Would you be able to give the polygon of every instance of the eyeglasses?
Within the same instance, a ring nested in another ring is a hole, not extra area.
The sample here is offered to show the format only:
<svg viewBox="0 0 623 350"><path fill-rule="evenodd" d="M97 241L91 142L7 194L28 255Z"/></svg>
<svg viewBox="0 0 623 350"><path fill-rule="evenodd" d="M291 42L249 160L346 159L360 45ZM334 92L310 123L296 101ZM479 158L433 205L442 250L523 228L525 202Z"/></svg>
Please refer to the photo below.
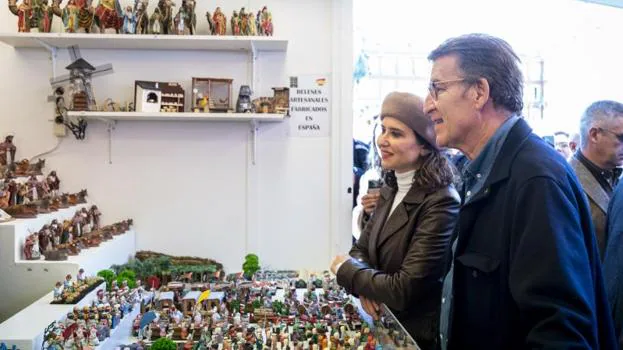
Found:
<svg viewBox="0 0 623 350"><path fill-rule="evenodd" d="M603 131L609 133L613 135L617 138L619 142L623 142L623 133L619 134L607 129L599 128L598 129L598 130Z"/></svg>
<svg viewBox="0 0 623 350"><path fill-rule="evenodd" d="M453 83L455 83L462 82L468 80L465 78L461 78L459 79L455 79L440 81L431 81L428 88L430 95L431 96L433 100L437 100L440 89L441 89L439 85L441 84L445 84L449 85Z"/></svg>

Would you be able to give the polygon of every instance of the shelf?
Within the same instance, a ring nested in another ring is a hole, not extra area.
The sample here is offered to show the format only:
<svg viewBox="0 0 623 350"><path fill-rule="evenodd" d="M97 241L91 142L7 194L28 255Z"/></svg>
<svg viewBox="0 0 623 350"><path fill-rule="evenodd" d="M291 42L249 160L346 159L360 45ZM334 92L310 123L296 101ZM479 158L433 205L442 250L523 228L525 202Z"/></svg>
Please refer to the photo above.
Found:
<svg viewBox="0 0 623 350"><path fill-rule="evenodd" d="M287 50L288 41L274 37L258 36L233 36L189 35L182 36L174 35L148 35L114 34L61 33L0 33L0 42L16 48L42 48L42 42L52 47L61 48L66 48L73 45L77 45L82 49L105 49L158 50L203 50L226 51L272 51L283 52Z"/></svg>
<svg viewBox="0 0 623 350"><path fill-rule="evenodd" d="M109 121L202 121L225 122L249 122L253 121L260 122L280 122L284 120L285 114L232 113L204 113L182 112L177 113L165 112L114 112L80 111L78 112L68 112L68 117L80 117L85 119Z"/></svg>

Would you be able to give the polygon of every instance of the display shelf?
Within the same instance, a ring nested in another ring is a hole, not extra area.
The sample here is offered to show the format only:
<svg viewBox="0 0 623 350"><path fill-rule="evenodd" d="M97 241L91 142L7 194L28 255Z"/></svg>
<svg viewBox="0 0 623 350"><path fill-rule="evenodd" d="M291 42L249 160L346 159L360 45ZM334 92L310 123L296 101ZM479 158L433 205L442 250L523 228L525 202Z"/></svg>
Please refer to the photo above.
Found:
<svg viewBox="0 0 623 350"><path fill-rule="evenodd" d="M43 342L44 329L54 321L63 320L70 311L76 306L81 307L89 305L96 297L98 290L105 290L106 283L103 283L84 297L81 301L76 304L50 304L53 299L53 291L49 292L4 322L0 324L0 343L4 343L9 346L16 345L20 350L41 349Z"/></svg>
<svg viewBox="0 0 623 350"><path fill-rule="evenodd" d="M136 251L136 235L133 229L121 235L116 236L111 240L102 242L100 246L82 250L78 256L69 256L66 261L22 260L22 247L26 236L41 229L44 224L49 224L51 220L56 219L60 221L73 217L76 211L84 207L88 208L92 204L86 203L46 214L40 214L37 218L27 219L18 219L0 224L0 274L4 283L0 283L0 296L6 301L11 302L0 303L0 322L15 313L52 289L55 282L67 274L76 275L79 268L83 267L88 274L93 274L102 269L108 268L112 265L125 263Z"/></svg>
<svg viewBox="0 0 623 350"><path fill-rule="evenodd" d="M147 35L111 34L62 33L0 33L0 42L16 48L40 48L46 46L57 48L66 48L73 45L77 45L83 49L119 49L142 50L201 50L224 51L268 51L283 52L287 50L288 40L273 37L253 36L223 36L201 35Z"/></svg>
<svg viewBox="0 0 623 350"><path fill-rule="evenodd" d="M285 114L251 113L205 113L183 112L115 112L83 111L70 111L67 116L74 117L80 117L89 120L118 121L187 121L242 122L249 122L253 121L260 122L280 122L284 120Z"/></svg>

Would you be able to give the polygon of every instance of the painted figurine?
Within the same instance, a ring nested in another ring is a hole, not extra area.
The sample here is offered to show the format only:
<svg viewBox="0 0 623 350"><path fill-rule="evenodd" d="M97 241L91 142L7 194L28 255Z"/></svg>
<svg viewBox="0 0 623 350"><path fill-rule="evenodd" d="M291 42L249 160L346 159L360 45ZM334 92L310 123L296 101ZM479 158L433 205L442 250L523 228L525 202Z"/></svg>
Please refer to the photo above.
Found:
<svg viewBox="0 0 623 350"><path fill-rule="evenodd" d="M208 20L209 32L210 34L214 35L215 30L214 25L213 18L209 11L207 11L206 14L207 22Z"/></svg>
<svg viewBox="0 0 623 350"><path fill-rule="evenodd" d="M56 281L55 287L53 293L53 300L56 301L60 301L62 298L63 287L61 282L59 280L57 283Z"/></svg>
<svg viewBox="0 0 623 350"><path fill-rule="evenodd" d="M31 0L23 0L21 4L17 6L17 0L8 0L9 9L12 13L18 17L18 32L30 32L31 28L36 26L36 22L34 21L33 10Z"/></svg>
<svg viewBox="0 0 623 350"><path fill-rule="evenodd" d="M164 24L163 21L164 19L161 13L160 8L156 7L154 10L154 12L150 17L149 32L152 34L163 34L164 32L164 27L163 29Z"/></svg>
<svg viewBox="0 0 623 350"><path fill-rule="evenodd" d="M149 18L147 12L148 0L135 0L134 12L136 19L136 29L135 34L148 34L149 30Z"/></svg>
<svg viewBox="0 0 623 350"><path fill-rule="evenodd" d="M256 36L257 34L257 26L255 18L252 11L247 12L247 33L246 35L252 36Z"/></svg>
<svg viewBox="0 0 623 350"><path fill-rule="evenodd" d="M0 144L0 165L5 166L12 166L15 162L16 147L13 143L14 134L10 134L5 137L5 141Z"/></svg>
<svg viewBox="0 0 623 350"><path fill-rule="evenodd" d="M220 7L217 7L215 11L213 16L214 30L213 34L216 35L225 35L226 33L226 17L222 12Z"/></svg>
<svg viewBox="0 0 623 350"><path fill-rule="evenodd" d="M261 33L260 35L268 36L272 36L273 34L272 14L268 10L266 6L265 5L261 11Z"/></svg>
<svg viewBox="0 0 623 350"><path fill-rule="evenodd" d="M98 5L95 10L95 15L101 32L104 33L108 28L114 29L116 33L119 33L123 25L123 16L121 6L118 0L100 0Z"/></svg>
<svg viewBox="0 0 623 350"><path fill-rule="evenodd" d="M52 10L54 14L62 19L64 26L65 32L72 33L78 32L82 30L87 33L93 32L93 26L95 23L95 16L93 7L91 5L92 0L69 0L66 6L61 11L60 4L61 0L54 0L52 7Z"/></svg>
<svg viewBox="0 0 623 350"><path fill-rule="evenodd" d="M132 7L131 6L127 6L123 18L122 34L136 34L136 31L137 19Z"/></svg>
<svg viewBox="0 0 623 350"><path fill-rule="evenodd" d="M194 35L196 32L196 21L195 7L196 5L194 0L183 0L180 8L174 20L175 26L175 30L176 34L181 35L187 35L185 34Z"/></svg>
<svg viewBox="0 0 623 350"><path fill-rule="evenodd" d="M230 21L231 23L232 36L233 35L241 35L240 19L236 10L234 10Z"/></svg>
<svg viewBox="0 0 623 350"><path fill-rule="evenodd" d="M53 197L57 197L59 195L60 187L60 180L57 175L56 171L52 170L46 178L46 182L49 190L49 194Z"/></svg>
<svg viewBox="0 0 623 350"><path fill-rule="evenodd" d="M171 0L159 0L157 7L162 17L162 21L161 34L173 34L173 10L174 2Z"/></svg>

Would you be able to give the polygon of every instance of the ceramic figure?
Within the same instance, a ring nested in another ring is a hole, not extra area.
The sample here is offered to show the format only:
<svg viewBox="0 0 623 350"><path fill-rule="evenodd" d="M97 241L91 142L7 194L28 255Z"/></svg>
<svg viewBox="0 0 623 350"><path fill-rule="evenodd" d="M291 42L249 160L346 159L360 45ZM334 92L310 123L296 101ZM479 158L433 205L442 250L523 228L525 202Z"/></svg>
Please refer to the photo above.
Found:
<svg viewBox="0 0 623 350"><path fill-rule="evenodd" d="M34 20L33 11L31 0L23 0L21 4L17 6L17 0L8 0L9 9L12 13L18 17L18 32L30 32L31 27L36 27L36 21Z"/></svg>
<svg viewBox="0 0 623 350"><path fill-rule="evenodd" d="M252 36L256 36L257 34L257 30L256 17L254 16L252 11L249 11L246 16L247 20L247 33L246 35Z"/></svg>
<svg viewBox="0 0 623 350"><path fill-rule="evenodd" d="M122 33L125 34L136 34L137 19L136 15L131 6L127 6L124 14L123 19Z"/></svg>
<svg viewBox="0 0 623 350"><path fill-rule="evenodd" d="M231 21L231 25L232 35L238 36L236 35L241 35L240 19L236 10L234 10L230 21Z"/></svg>
<svg viewBox="0 0 623 350"><path fill-rule="evenodd" d="M72 33L82 31L89 33L94 31L95 17L95 9L91 6L92 0L69 0L66 6L61 11L60 2L55 0L52 6L52 10L54 14L62 19L64 26L65 32Z"/></svg>
<svg viewBox="0 0 623 350"><path fill-rule="evenodd" d="M268 10L266 6L264 6L261 12L261 30L260 35L268 36L272 36L273 34L272 14Z"/></svg>
<svg viewBox="0 0 623 350"><path fill-rule="evenodd" d="M159 0L157 7L163 20L161 22L162 24L160 34L173 34L173 7L176 4L171 0Z"/></svg>
<svg viewBox="0 0 623 350"><path fill-rule="evenodd" d="M147 13L148 0L135 0L134 12L136 19L136 29L135 34L148 34L149 30L149 17Z"/></svg>
<svg viewBox="0 0 623 350"><path fill-rule="evenodd" d="M0 143L0 165L5 166L12 166L15 162L16 147L13 142L14 135L10 134L5 137L4 142Z"/></svg>
<svg viewBox="0 0 623 350"><path fill-rule="evenodd" d="M181 6L177 14L174 19L175 34L182 35L194 35L196 32L196 22L195 5L196 5L194 0L182 0Z"/></svg>
<svg viewBox="0 0 623 350"><path fill-rule="evenodd" d="M60 180L57 175L56 171L51 171L46 178L46 182L50 192L51 197L56 197L59 195L60 185Z"/></svg>
<svg viewBox="0 0 623 350"><path fill-rule="evenodd" d="M240 35L249 35L248 22L248 15L244 7L242 7L238 15L239 19L240 33Z"/></svg>
<svg viewBox="0 0 623 350"><path fill-rule="evenodd" d="M217 7L215 11L213 16L214 30L213 34L216 35L225 35L226 33L226 17L222 12L220 7Z"/></svg>
<svg viewBox="0 0 623 350"><path fill-rule="evenodd" d="M85 272L83 268L80 268L76 277L78 283L85 283L86 281L86 276Z"/></svg>
<svg viewBox="0 0 623 350"><path fill-rule="evenodd" d="M208 10L206 13L206 17L208 24L209 34L215 35L215 29L212 15L211 14Z"/></svg>
<svg viewBox="0 0 623 350"><path fill-rule="evenodd" d="M118 0L99 0L98 6L96 7L95 12L96 19L102 33L105 33L108 28L113 29L118 35L123 25L123 14L121 6Z"/></svg>

